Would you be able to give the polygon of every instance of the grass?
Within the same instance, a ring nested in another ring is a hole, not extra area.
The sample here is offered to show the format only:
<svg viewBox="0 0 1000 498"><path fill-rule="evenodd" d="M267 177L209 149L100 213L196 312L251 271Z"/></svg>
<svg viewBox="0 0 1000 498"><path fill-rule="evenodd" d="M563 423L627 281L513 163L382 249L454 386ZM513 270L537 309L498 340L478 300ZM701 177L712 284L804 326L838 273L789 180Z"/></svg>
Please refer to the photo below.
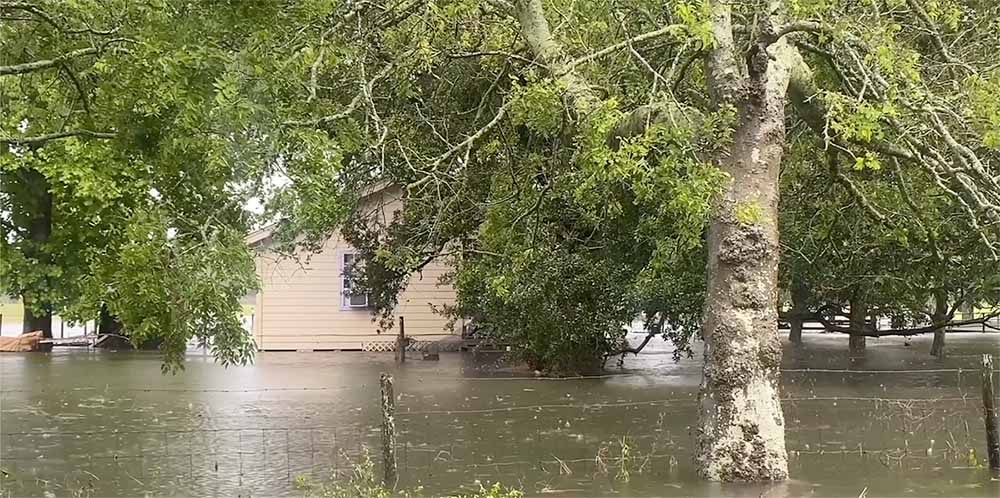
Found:
<svg viewBox="0 0 1000 498"><path fill-rule="evenodd" d="M318 482L312 480L305 476L296 476L295 481L295 487L307 498L416 498L421 497L421 489L409 490L396 490L383 485L377 477L375 464L371 459L367 448L365 448L360 460L352 464L352 473L347 479ZM486 485L477 480L473 484L479 489L469 494L455 495L448 498L524 498L524 494L519 490L508 488L498 483Z"/></svg>

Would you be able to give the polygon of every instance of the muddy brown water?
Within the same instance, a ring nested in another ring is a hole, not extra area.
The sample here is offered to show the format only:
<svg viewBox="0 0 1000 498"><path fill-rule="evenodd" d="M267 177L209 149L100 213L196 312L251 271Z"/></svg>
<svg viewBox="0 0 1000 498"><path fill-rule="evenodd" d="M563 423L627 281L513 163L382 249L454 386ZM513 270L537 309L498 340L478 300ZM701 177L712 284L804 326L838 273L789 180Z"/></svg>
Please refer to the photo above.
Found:
<svg viewBox="0 0 1000 498"><path fill-rule="evenodd" d="M668 344L661 343L600 378L547 381L493 368L498 359L488 355L442 354L440 362L408 361L402 368L393 364L391 354L347 353L261 353L253 366L225 369L198 355L190 356L183 374L161 375L159 357L149 353L68 351L49 354L5 354L0 357L0 456L2 496L260 496L299 495L294 482L303 475L322 480L346 472L368 446L379 455L379 371L392 372L398 394L399 464L402 488L422 487L424 497L469 490L475 483L499 481L524 489L528 496L859 496L867 487L867 496L999 496L1000 486L982 467L985 451L978 364L981 353L1000 354L1000 335L950 334L948 358L940 361L927 356L931 338L870 340L864 359L848 358L846 336L806 335L803 348L785 347L782 384L792 480L778 485L718 485L697 480L691 459L696 392L700 377L700 357L673 362Z"/></svg>

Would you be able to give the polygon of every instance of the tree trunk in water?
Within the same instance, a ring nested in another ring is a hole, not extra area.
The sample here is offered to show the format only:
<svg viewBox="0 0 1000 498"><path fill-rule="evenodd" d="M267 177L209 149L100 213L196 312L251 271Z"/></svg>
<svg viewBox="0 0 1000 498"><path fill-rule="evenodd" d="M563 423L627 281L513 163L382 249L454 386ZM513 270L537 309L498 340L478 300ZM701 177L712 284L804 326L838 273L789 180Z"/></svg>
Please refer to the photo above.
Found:
<svg viewBox="0 0 1000 498"><path fill-rule="evenodd" d="M33 260L46 267L51 263L46 246L51 236L53 201L46 178L36 170L30 168L23 176L27 192L31 192L30 207L30 215L27 221L28 237L31 243L25 247L25 255L29 260ZM22 296L22 302L24 306L23 332L42 331L45 338L52 338L52 309L50 303L38 302L32 290L24 290ZM47 279L43 285L46 289L49 285Z"/></svg>
<svg viewBox="0 0 1000 498"><path fill-rule="evenodd" d="M42 331L45 338L52 338L52 314L50 309L45 308L40 312L35 311L29 294L22 297L22 301L24 308L24 316L22 326L22 332Z"/></svg>
<svg viewBox="0 0 1000 498"><path fill-rule="evenodd" d="M97 334L119 334L122 328L122 324L117 315L110 314L106 304L102 304L100 311L97 329Z"/></svg>
<svg viewBox="0 0 1000 498"><path fill-rule="evenodd" d="M851 335L849 339L849 350L852 356L858 356L863 355L866 348L866 337L862 335Z"/></svg>
<svg viewBox="0 0 1000 498"><path fill-rule="evenodd" d="M807 310L806 305L806 296L807 294L805 286L797 280L793 280L791 296L792 298L792 305L791 316L789 320L790 329L789 334L789 341L795 344L802 344L802 329L804 320L804 316Z"/></svg>
<svg viewBox="0 0 1000 498"><path fill-rule="evenodd" d="M933 356L943 358L945 355L945 338L948 308L947 297L946 293L941 290L937 290L934 295L935 299L935 308L932 317L933 324L939 327L934 330L933 344L929 353Z"/></svg>
<svg viewBox="0 0 1000 498"><path fill-rule="evenodd" d="M735 481L783 480L788 476L783 417L779 396L779 373L781 346L777 325L778 232L777 228L778 176L784 143L785 95L789 78L788 47L783 38L770 46L770 57L764 49L751 56L745 81L740 81L728 2L712 2L713 31L718 43L706 57L706 67L712 98L718 104L734 104L740 113L729 153L717 159L719 167L730 176L708 231L707 290L702 331L705 345L704 375L699 395L699 423L696 454L699 474L708 480Z"/></svg>
<svg viewBox="0 0 1000 498"><path fill-rule="evenodd" d="M699 398L699 421L696 456L700 475L709 480L736 481L780 480L787 477L787 457L784 439L784 424L778 392L781 343L777 328L777 289L778 241L777 222L778 174L784 146L785 100L794 53L786 39L775 37L780 20L764 14L760 31L773 37L754 46L747 63L747 76L740 75L745 53L737 57L729 1L710 0L712 31L716 42L705 55L706 82L714 106L739 108L739 119L730 149L716 158L717 165L730 176L710 227L708 239L707 290L702 330L705 344L705 367ZM532 52L564 88L575 117L585 120L600 98L575 70L548 26L541 0L514 0L514 8L525 40ZM779 0L771 0L768 10L776 16L783 6ZM637 122L647 121L641 113L633 116Z"/></svg>
<svg viewBox="0 0 1000 498"><path fill-rule="evenodd" d="M849 321L851 330L865 330L867 318L867 310L865 304L858 299L853 299L850 303ZM852 356L863 355L866 347L866 336L851 332L849 339L849 351Z"/></svg>
<svg viewBox="0 0 1000 498"><path fill-rule="evenodd" d="M945 329L946 328L942 327L935 330L934 333L932 346L930 352L931 355L936 357L943 358L944 357L945 341Z"/></svg>

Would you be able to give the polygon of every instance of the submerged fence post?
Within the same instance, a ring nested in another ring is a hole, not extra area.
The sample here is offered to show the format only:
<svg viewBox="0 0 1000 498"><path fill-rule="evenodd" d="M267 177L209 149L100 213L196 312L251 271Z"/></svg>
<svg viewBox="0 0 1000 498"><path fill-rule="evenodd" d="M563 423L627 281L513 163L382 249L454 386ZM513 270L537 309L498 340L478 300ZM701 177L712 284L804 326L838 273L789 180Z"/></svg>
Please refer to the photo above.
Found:
<svg viewBox="0 0 1000 498"><path fill-rule="evenodd" d="M406 342L405 331L404 316L399 316L399 332L396 343L396 361L400 363L404 363L406 359Z"/></svg>
<svg viewBox="0 0 1000 498"><path fill-rule="evenodd" d="M381 394L382 424L382 437L384 472L384 485L394 488L398 479L396 455L396 440L394 415L395 411L395 398L393 388L393 380L391 375L382 372L380 376Z"/></svg>
<svg viewBox="0 0 1000 498"><path fill-rule="evenodd" d="M990 469L995 470L1000 470L1000 434L998 434L998 425L997 416L994 404L995 393L993 383L993 362L992 355L988 354L984 354L982 358L982 391L987 442L987 451Z"/></svg>

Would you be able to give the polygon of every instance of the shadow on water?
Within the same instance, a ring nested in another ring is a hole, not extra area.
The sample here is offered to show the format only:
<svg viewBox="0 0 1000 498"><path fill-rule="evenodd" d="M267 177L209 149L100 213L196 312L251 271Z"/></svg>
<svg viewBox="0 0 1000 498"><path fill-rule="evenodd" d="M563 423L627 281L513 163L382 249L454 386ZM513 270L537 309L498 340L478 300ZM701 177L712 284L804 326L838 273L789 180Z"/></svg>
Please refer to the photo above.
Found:
<svg viewBox="0 0 1000 498"><path fill-rule="evenodd" d="M423 486L425 497L458 491L478 479L522 487L530 496L857 496L867 487L867 496L998 496L1000 488L981 468L984 449L977 363L982 352L1000 353L997 335L955 334L949 337L949 356L940 361L927 355L930 337L913 340L908 347L899 339L870 340L864 358L849 359L844 336L807 335L801 347L785 346L782 383L792 481L766 485L724 485L699 482L693 468L691 428L696 420L696 396L701 371L700 355L673 363L670 344L656 344L603 377L580 379L541 379L507 365L495 355L443 354L439 363L413 360L398 368L387 353L261 353L253 367L223 369L201 356L191 356L183 374L160 375L158 356L149 353L71 352L0 355L0 466L7 473L0 496L88 494L92 496L175 495L295 495L294 478L305 474L321 479L347 471L367 447L378 448L378 373L387 370L396 377L399 465L404 487Z"/></svg>

